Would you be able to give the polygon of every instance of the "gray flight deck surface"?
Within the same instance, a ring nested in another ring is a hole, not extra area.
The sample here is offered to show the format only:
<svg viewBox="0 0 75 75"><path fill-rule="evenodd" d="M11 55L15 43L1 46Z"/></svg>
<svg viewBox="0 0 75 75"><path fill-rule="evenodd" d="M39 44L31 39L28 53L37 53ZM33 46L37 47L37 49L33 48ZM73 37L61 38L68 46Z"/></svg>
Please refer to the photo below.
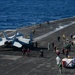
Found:
<svg viewBox="0 0 75 75"><path fill-rule="evenodd" d="M71 19L66 19L53 22L52 22L48 25L47 23L41 24L40 28L39 26L31 26L26 28L28 29L24 28L18 29L18 31L20 31L26 34L29 34L29 32L35 29L35 34L33 35L34 37L34 41L37 41L38 43L38 47L40 47L36 50L35 48L35 50L31 50L30 56L28 58L27 55L25 55L23 56L21 51L3 50L4 49L0 48L0 75L75 75L75 69L67 69L63 68L62 73L62 74L60 73L56 64L56 59L55 61L56 55L55 53L51 48L49 52L47 49L47 46L48 42L50 43L54 42L55 44L58 48L59 48L60 52L63 46L63 42L62 35L64 34L68 37L66 38L70 38L70 34L73 32L75 35L75 18L69 18ZM53 25L55 28L56 23L59 26L60 23L62 26L65 25L71 25L68 27L64 28L61 30L59 29L55 31L56 30L51 30L54 32L48 31L50 30L49 25ZM70 53L71 56L75 57L75 45L73 45L71 50ZM44 52L44 57L42 58L43 57L39 57L39 51L41 48ZM61 36L61 40L59 43L57 40L57 36L59 35ZM61 59L65 57L66 56L61 53L60 55ZM30 31L27 30L29 29Z"/></svg>

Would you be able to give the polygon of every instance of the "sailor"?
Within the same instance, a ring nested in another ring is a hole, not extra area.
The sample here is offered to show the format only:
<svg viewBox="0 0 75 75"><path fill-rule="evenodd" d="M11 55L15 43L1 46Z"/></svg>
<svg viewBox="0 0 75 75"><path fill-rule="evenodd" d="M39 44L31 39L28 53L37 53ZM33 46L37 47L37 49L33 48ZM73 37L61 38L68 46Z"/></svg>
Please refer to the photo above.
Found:
<svg viewBox="0 0 75 75"><path fill-rule="evenodd" d="M63 34L62 37L65 45L66 41L66 36Z"/></svg>
<svg viewBox="0 0 75 75"><path fill-rule="evenodd" d="M36 49L38 46L38 42L36 40L35 45Z"/></svg>
<svg viewBox="0 0 75 75"><path fill-rule="evenodd" d="M27 50L26 50L24 46L22 50L24 56L24 54L25 54Z"/></svg>
<svg viewBox="0 0 75 75"><path fill-rule="evenodd" d="M65 49L63 47L62 50L63 56L65 53Z"/></svg>
<svg viewBox="0 0 75 75"><path fill-rule="evenodd" d="M43 49L42 51L41 49L39 54L41 58L42 56L43 58L44 54Z"/></svg>
<svg viewBox="0 0 75 75"><path fill-rule="evenodd" d="M30 49L28 47L27 51L27 55L29 58L30 54Z"/></svg>
<svg viewBox="0 0 75 75"><path fill-rule="evenodd" d="M31 32L34 34L35 33L35 29Z"/></svg>
<svg viewBox="0 0 75 75"><path fill-rule="evenodd" d="M58 41L60 41L60 36L57 37Z"/></svg>
<svg viewBox="0 0 75 75"><path fill-rule="evenodd" d="M57 56L56 59L57 65L59 69L59 72L62 73L62 65L61 60L59 56Z"/></svg>
<svg viewBox="0 0 75 75"><path fill-rule="evenodd" d="M48 43L48 50L50 50L50 43Z"/></svg>
<svg viewBox="0 0 75 75"><path fill-rule="evenodd" d="M59 56L60 52L61 51L57 50L56 51L57 56Z"/></svg>
<svg viewBox="0 0 75 75"><path fill-rule="evenodd" d="M71 32L70 36L72 40L73 37L73 34Z"/></svg>
<svg viewBox="0 0 75 75"><path fill-rule="evenodd" d="M54 52L54 42L52 42L52 49Z"/></svg>
<svg viewBox="0 0 75 75"><path fill-rule="evenodd" d="M66 37L63 33L63 36L62 36L65 41Z"/></svg>
<svg viewBox="0 0 75 75"><path fill-rule="evenodd" d="M60 61L58 68L59 66L59 72L62 73L62 63Z"/></svg>
<svg viewBox="0 0 75 75"><path fill-rule="evenodd" d="M57 48L55 44L54 49L56 53Z"/></svg>
<svg viewBox="0 0 75 75"><path fill-rule="evenodd" d="M56 59L57 65L59 65L61 60L59 56L57 56Z"/></svg>
<svg viewBox="0 0 75 75"><path fill-rule="evenodd" d="M69 50L67 48L65 51L66 58L67 58L69 54Z"/></svg>

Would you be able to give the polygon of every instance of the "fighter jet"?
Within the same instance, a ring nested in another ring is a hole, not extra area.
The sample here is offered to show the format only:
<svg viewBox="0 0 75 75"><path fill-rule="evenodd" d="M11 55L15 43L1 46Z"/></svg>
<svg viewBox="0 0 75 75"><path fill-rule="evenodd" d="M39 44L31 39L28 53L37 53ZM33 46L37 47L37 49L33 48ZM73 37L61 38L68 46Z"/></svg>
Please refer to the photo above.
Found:
<svg viewBox="0 0 75 75"><path fill-rule="evenodd" d="M14 46L20 48L24 45L28 45L32 44L32 36L30 34L30 38L24 38L24 35L22 33L18 32L17 32L12 36L8 37L4 31L2 31L2 32L4 36L4 38L0 38L0 46L6 45L9 46Z"/></svg>

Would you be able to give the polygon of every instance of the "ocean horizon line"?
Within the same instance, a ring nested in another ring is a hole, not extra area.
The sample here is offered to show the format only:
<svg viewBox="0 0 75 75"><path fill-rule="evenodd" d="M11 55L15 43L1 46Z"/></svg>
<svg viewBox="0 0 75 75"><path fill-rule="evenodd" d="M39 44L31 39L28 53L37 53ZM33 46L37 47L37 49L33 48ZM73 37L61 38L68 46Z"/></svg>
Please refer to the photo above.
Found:
<svg viewBox="0 0 75 75"><path fill-rule="evenodd" d="M67 18L62 18L58 20L56 20L48 21L37 24L30 25L26 26L28 25L14 29L6 29L4 30L5 32L10 31L15 31L19 29L26 28L39 25L42 24L46 24L47 22L51 23L64 20L68 19L75 18L75 16ZM58 28L57 26L56 30ZM60 24L60 26L61 26L61 25ZM63 26L62 25L62 27L63 27Z"/></svg>
<svg viewBox="0 0 75 75"><path fill-rule="evenodd" d="M28 25L17 28L15 29L18 29L28 27L34 26L47 23L47 22L52 23L58 21L60 21L68 19L75 18L75 16L71 16L73 17L62 18L60 19L47 21L35 24ZM7 30L9 30L8 28Z"/></svg>

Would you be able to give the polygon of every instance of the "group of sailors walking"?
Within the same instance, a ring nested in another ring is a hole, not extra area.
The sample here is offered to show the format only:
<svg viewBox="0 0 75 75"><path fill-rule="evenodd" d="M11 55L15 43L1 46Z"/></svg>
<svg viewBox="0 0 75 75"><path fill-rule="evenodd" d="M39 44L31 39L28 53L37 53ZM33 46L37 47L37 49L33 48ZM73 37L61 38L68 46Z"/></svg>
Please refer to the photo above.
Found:
<svg viewBox="0 0 75 75"><path fill-rule="evenodd" d="M49 51L53 50L53 54L55 51L56 57L57 66L59 67L60 74L61 72L62 74L62 65L60 56L61 52L64 56L65 54L66 59L68 57L70 50L71 52L71 48L72 42L69 40L67 40L65 35L62 36L64 42L64 44L63 42L64 47L60 48L56 45L55 44L53 41L51 44L49 42L47 46L49 47L47 47L48 51ZM30 54L31 50L29 48L25 48L25 46L22 50L24 56L26 53L29 58ZM44 51L42 50L40 50L39 55L41 57L45 56L44 55ZM60 44L61 40L61 37L59 35L57 38L58 43ZM38 47L38 43L36 41L35 47L36 45L36 49ZM71 35L71 40L73 36L74 35ZM62 50L59 50L60 49Z"/></svg>
<svg viewBox="0 0 75 75"><path fill-rule="evenodd" d="M30 49L28 48L23 47L22 51L24 56L26 53L29 58L30 53Z"/></svg>
<svg viewBox="0 0 75 75"><path fill-rule="evenodd" d="M22 48L23 56L26 55L29 57L31 52L30 48L28 47L24 47ZM41 49L39 52L39 57L43 57L44 55L44 51ZM38 46L38 43L36 41L35 43L35 47L37 50Z"/></svg>
<svg viewBox="0 0 75 75"><path fill-rule="evenodd" d="M66 38L66 37L63 33L62 39L61 41L61 37L59 35L57 38L58 43L61 44L59 43L63 42L62 48L59 48L61 46L57 45L56 46L54 42L50 43L52 44L48 43L48 50L53 50L53 53L54 51L56 55L56 59L57 65L59 69L60 73L62 73L62 59L60 58L60 54L66 55L65 56L67 59L69 55L69 53L71 50L71 46L73 45L72 41ZM73 35L71 33L70 38L71 39L72 39ZM60 51L60 49L61 49L61 50ZM58 47L58 46L59 46L59 47Z"/></svg>

